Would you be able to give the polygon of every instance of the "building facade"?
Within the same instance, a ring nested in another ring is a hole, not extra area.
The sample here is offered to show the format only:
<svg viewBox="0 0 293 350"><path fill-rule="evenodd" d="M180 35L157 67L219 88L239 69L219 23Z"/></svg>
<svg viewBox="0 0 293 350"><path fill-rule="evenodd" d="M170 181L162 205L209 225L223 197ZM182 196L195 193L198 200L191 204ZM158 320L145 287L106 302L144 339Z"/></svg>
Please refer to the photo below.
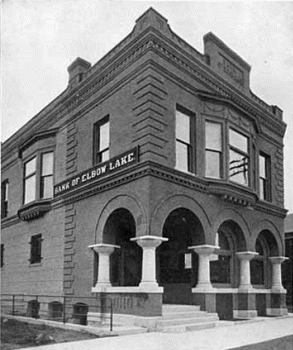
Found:
<svg viewBox="0 0 293 350"><path fill-rule="evenodd" d="M281 264L285 260L284 234L283 141L286 126L282 120L282 111L276 106L269 106L250 91L250 66L211 32L204 36L204 54L200 53L173 32L164 17L150 8L138 19L132 32L95 65L78 57L68 68L69 80L67 89L2 145L2 291L8 293L68 295L73 299L79 296L106 296L114 300L114 313L141 317L162 315L162 304L194 304L209 312L217 312L221 319L244 318L260 315L282 315L287 313L285 302L286 292L281 283ZM94 318L94 314L89 308L89 315Z"/></svg>
<svg viewBox="0 0 293 350"><path fill-rule="evenodd" d="M289 213L285 219L285 255L288 259L284 262L283 271L282 269L283 284L285 288L287 291L287 297L286 295L288 309L292 312L293 308L293 213Z"/></svg>

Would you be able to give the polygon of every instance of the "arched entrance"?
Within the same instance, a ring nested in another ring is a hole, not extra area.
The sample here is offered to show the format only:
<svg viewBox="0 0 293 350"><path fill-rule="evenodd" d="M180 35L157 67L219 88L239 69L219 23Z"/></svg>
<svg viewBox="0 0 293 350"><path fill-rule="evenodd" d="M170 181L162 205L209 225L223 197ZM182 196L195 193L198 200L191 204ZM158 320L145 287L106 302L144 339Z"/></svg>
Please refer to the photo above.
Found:
<svg viewBox="0 0 293 350"><path fill-rule="evenodd" d="M136 231L135 221L132 214L126 209L120 208L113 211L107 220L103 232L103 242L109 244L120 246L120 248L115 250L111 256L110 261L110 281L113 286L136 286L140 283L141 277L142 252L140 247L134 242L130 241L131 238L135 237Z"/></svg>
<svg viewBox="0 0 293 350"><path fill-rule="evenodd" d="M168 215L163 227L163 236L169 239L158 248L158 279L159 285L164 287L163 302L175 304L192 304L192 299L191 288L196 285L197 281L198 265L198 258L195 253L188 249L189 246L204 244L205 240L202 226L199 220L190 210L183 208L177 208Z"/></svg>

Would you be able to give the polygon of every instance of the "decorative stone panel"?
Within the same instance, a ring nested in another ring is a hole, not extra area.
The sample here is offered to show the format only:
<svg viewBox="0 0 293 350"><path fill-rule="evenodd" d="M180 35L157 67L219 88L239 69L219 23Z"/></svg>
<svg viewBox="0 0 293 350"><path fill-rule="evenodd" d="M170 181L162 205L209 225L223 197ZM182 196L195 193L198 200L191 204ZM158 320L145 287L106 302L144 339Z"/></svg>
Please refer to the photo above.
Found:
<svg viewBox="0 0 293 350"><path fill-rule="evenodd" d="M275 182L275 196L276 204L281 207L285 206L284 205L284 180L283 159L283 150L282 148L278 148L275 153L275 157L276 161L274 167L275 165L275 177L273 181L274 184Z"/></svg>
<svg viewBox="0 0 293 350"><path fill-rule="evenodd" d="M74 260L75 250L74 246L75 238L75 225L76 227L75 220L76 210L74 204L67 204L65 211L65 225L64 248L64 260L63 279L63 283L64 295L71 295L74 293L72 285L74 280L74 270L75 264Z"/></svg>
<svg viewBox="0 0 293 350"><path fill-rule="evenodd" d="M147 70L144 76L137 81L133 92L134 100L133 110L134 116L132 126L134 131L132 140L133 144L140 146L140 154L141 160L155 160L161 162L168 158L165 153L166 144L168 143L168 139L165 135L165 132L168 127L166 116L167 109L165 100L167 93L165 90L163 78L153 71Z"/></svg>
<svg viewBox="0 0 293 350"><path fill-rule="evenodd" d="M67 133L67 144L66 165L66 174L67 176L71 175L75 172L77 171L77 162L76 164L77 156L77 143L78 145L77 136L77 129L76 124L75 122L68 126Z"/></svg>

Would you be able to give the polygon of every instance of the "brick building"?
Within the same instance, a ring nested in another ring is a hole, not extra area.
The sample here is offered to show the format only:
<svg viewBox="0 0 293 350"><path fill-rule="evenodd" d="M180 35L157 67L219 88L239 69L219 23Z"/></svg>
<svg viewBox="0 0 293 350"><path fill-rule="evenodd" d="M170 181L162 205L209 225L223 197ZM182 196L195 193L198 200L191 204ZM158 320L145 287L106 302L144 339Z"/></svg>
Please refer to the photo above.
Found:
<svg viewBox="0 0 293 350"><path fill-rule="evenodd" d="M71 297L101 295L114 299L114 312L121 315L158 316L162 315L162 304L194 304L209 312L217 312L221 319L253 317L257 315L282 315L286 313L285 291L281 283L281 265L284 260L284 220L285 216L283 188L283 139L286 126L282 120L282 111L276 106L270 106L252 93L249 86L250 66L211 32L204 36L204 54L200 53L173 32L164 17L151 8L137 20L132 32L94 66L79 57L68 67L69 81L67 89L3 144L2 157L2 291L8 293L46 294L63 295ZM89 308L89 315L94 319L95 315Z"/></svg>

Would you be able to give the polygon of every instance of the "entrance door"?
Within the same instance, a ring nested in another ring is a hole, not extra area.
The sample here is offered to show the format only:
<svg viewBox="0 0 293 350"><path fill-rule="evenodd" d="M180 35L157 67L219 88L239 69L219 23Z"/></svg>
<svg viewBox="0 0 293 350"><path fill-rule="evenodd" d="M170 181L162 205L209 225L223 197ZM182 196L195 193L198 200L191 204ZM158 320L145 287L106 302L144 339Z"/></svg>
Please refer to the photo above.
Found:
<svg viewBox="0 0 293 350"><path fill-rule="evenodd" d="M196 254L188 249L189 245L200 244L200 239L197 243L196 233L199 232L199 222L195 215L187 209L179 208L172 212L167 218L163 228L163 236L169 239L159 246L158 251L159 284L164 287L163 303L178 304L193 304L191 289L196 285L197 279L197 271L198 259Z"/></svg>

